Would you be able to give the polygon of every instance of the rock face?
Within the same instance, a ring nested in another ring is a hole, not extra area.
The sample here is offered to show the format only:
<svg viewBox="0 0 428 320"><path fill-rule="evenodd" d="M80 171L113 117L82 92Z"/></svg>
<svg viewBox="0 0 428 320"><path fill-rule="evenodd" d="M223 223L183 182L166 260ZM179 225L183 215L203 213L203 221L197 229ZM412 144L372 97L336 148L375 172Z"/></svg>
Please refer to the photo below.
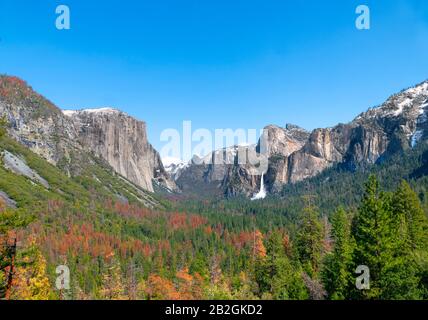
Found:
<svg viewBox="0 0 428 320"><path fill-rule="evenodd" d="M23 81L15 77L0 76L0 116L5 116L11 126L9 132L15 139L25 145L34 152L43 157L52 164L59 166L71 175L78 174L81 167L81 162L88 158L83 155L91 152L106 161L115 171L142 188L153 192L155 185L170 189L175 189L175 183L170 179L163 166L158 153L147 141L146 128L144 123L116 110L108 108L82 111L67 111L63 112L53 104L35 92Z"/></svg>
<svg viewBox="0 0 428 320"><path fill-rule="evenodd" d="M5 150L2 155L3 157L4 167L19 175L25 176L35 182L37 182L44 186L46 189L50 189L49 183L36 172L29 167L25 161L25 160Z"/></svg>
<svg viewBox="0 0 428 320"><path fill-rule="evenodd" d="M240 195L253 196L260 191L262 178L267 192L279 192L285 184L294 183L314 176L335 164L349 170L353 170L380 162L397 152L413 148L421 141L428 137L428 81L394 95L379 107L368 110L347 124L340 124L331 128L315 129L310 133L296 126L287 124L284 128L272 125L266 126L265 131L257 146L235 146L216 151L201 159L196 157L188 164L175 164L168 167L175 180L171 180L160 159L159 155L147 141L145 124L117 110L110 108L63 112L50 102L35 92L19 78L0 76L0 116L6 115L11 125L10 134L33 151L72 174L76 174L83 159L81 155L90 152L103 159L117 172L144 189L152 191L159 187L175 190L177 184L184 193L233 196ZM252 161L247 161L250 154L267 160L267 167L257 165Z"/></svg>
<svg viewBox="0 0 428 320"><path fill-rule="evenodd" d="M380 106L363 113L350 123L346 124L340 124L332 128L314 130L309 137L303 148L288 157L286 173L284 177L284 183L300 181L306 178L314 176L326 168L338 163L353 171L360 166L374 164L399 151L414 147L419 139L426 138L427 128L426 120L428 96L428 81L393 96Z"/></svg>
<svg viewBox="0 0 428 320"><path fill-rule="evenodd" d="M3 206L9 207L11 208L15 208L17 207L17 203L13 199L9 198L9 196L4 192L0 190L0 207Z"/></svg>
<svg viewBox="0 0 428 320"><path fill-rule="evenodd" d="M251 155L257 154L262 158L266 158L270 164L271 159L284 158L303 147L310 133L294 125L287 124L285 128L272 125L265 127L263 137L257 145L243 146L235 146L216 151L202 159L193 159L191 164L182 169L176 181L178 186L185 192L191 192L209 186L210 192L215 194L219 194L223 193L227 196L236 196L240 195L253 196L260 191L262 175L264 180L263 181L269 182L269 176L265 176L262 174L273 171L263 170L255 165L252 165L258 162L251 159ZM279 173L274 177L280 177ZM272 181L273 185L277 182ZM199 164L202 160L203 164Z"/></svg>
<svg viewBox="0 0 428 320"><path fill-rule="evenodd" d="M71 119L76 129L79 142L89 151L93 152L100 157L106 160L113 168L117 172L143 188L150 191L154 191L153 180L171 189L175 189L175 184L170 180L168 175L163 166L162 162L158 153L148 142L146 131L146 124L115 109L109 108L103 108L101 109L92 109L77 111L64 111L64 114Z"/></svg>
<svg viewBox="0 0 428 320"><path fill-rule="evenodd" d="M303 147L309 136L309 132L295 125L290 124L286 124L285 128L277 127L279 126L270 125L264 128L267 133L266 145L267 147L269 156L277 155L288 156L293 153L299 150ZM259 150L260 148L260 141L259 143Z"/></svg>
<svg viewBox="0 0 428 320"><path fill-rule="evenodd" d="M255 153L256 145L250 146L234 146L216 151L202 158L194 156L190 163L183 167L175 174L177 186L185 193L202 193L208 195L217 195L227 191L234 195L243 193L249 195L251 190L257 188L257 177L251 174L251 166L240 164L240 159L245 158L248 151ZM235 187L239 189L235 191Z"/></svg>
<svg viewBox="0 0 428 320"><path fill-rule="evenodd" d="M15 139L26 146L30 149L44 158L52 164L56 165L61 159L68 158L72 152L81 148L76 141L77 136L72 122L68 120L56 106L35 92L23 81L15 77L0 76L0 116L5 116L11 126L9 132Z"/></svg>
<svg viewBox="0 0 428 320"><path fill-rule="evenodd" d="M288 125L284 128L272 125L266 127L264 137L265 153L269 158L268 169L264 176L265 186L269 192L279 192L285 184L297 182L316 175L328 168L336 164L340 165L349 170L355 170L360 167L377 163L398 152L415 147L420 140L428 138L428 80L418 85L390 97L385 103L362 114L348 124L340 124L332 128L316 129L310 133L294 125ZM191 189L201 181L215 185L223 193L229 196L241 194L254 195L260 188L260 176L251 175L251 166L238 164L235 160L234 164L225 166L224 164L206 166L190 165L181 174L177 182L179 186L187 187ZM262 149L260 141L256 148L259 153Z"/></svg>

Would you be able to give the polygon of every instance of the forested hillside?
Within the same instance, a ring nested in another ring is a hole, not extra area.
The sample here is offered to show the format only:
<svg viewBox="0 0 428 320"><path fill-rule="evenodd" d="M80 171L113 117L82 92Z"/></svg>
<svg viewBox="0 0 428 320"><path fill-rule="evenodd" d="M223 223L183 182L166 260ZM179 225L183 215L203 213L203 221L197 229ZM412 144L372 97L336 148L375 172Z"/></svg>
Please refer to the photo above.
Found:
<svg viewBox="0 0 428 320"><path fill-rule="evenodd" d="M2 244L0 256L0 297L8 299L428 299L428 238L426 181L426 142L404 154L397 155L381 164L351 172L335 168L305 182L285 187L281 195L257 203L244 199L194 201L178 199L167 201L140 189L115 173L103 162L91 161L79 175L70 177L7 136L4 122L0 130L0 149L2 161L0 172L0 238ZM369 265L371 274L371 290L356 290L356 268L360 265ZM57 265L67 265L70 269L70 290L58 291L55 287ZM34 173L26 176L4 165L6 151L23 161Z"/></svg>

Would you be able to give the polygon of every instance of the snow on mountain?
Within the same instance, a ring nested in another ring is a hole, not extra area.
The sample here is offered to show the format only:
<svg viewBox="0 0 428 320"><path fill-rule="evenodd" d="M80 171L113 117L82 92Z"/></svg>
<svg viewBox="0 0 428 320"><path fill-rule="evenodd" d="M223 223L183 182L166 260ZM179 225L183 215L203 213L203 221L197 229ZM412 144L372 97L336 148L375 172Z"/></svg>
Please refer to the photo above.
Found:
<svg viewBox="0 0 428 320"><path fill-rule="evenodd" d="M188 166L188 163L178 158L172 157L165 157L161 159L166 172L170 175L173 180L175 180L180 174L180 172Z"/></svg>
<svg viewBox="0 0 428 320"><path fill-rule="evenodd" d="M408 114L413 114L417 116L423 113L428 97L428 80L413 87L403 91L390 97L386 102L379 106L371 109L366 112L359 115L355 120L355 121L367 119L397 117L401 116L403 113Z"/></svg>
<svg viewBox="0 0 428 320"><path fill-rule="evenodd" d="M118 110L113 108L107 107L103 107L105 108L86 109L83 109L82 112L93 113L115 113L122 112Z"/></svg>
<svg viewBox="0 0 428 320"><path fill-rule="evenodd" d="M79 110L62 110L63 114L70 117L80 112L85 113L101 113L105 114L106 113L110 114L114 113L118 113L122 112L114 108L106 107L104 107L102 108L85 109Z"/></svg>
<svg viewBox="0 0 428 320"><path fill-rule="evenodd" d="M178 158L172 157L164 157L163 159L162 157L162 162L165 168L168 167L170 167L172 165L178 165L186 163L182 160Z"/></svg>
<svg viewBox="0 0 428 320"><path fill-rule="evenodd" d="M77 111L73 110L62 110L63 114L66 116L70 117L77 113Z"/></svg>
<svg viewBox="0 0 428 320"><path fill-rule="evenodd" d="M245 151L249 149L255 149L257 145L248 143L243 143L231 146L216 150L208 154L202 158L197 158L200 164L214 164L219 165L230 164L234 164L237 156L241 153L244 158L245 156Z"/></svg>

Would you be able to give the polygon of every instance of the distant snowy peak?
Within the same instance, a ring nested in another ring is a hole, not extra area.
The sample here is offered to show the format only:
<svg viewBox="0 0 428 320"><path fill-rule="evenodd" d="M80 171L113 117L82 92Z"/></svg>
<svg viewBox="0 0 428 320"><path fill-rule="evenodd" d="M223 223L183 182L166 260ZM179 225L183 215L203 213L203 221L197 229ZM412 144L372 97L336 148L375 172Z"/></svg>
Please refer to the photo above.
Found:
<svg viewBox="0 0 428 320"><path fill-rule="evenodd" d="M392 96L384 103L378 107L371 109L366 112L359 115L353 122L356 124L366 124L370 125L374 121L382 127L387 122L391 128L392 123L407 137L410 147L414 148L422 140L427 139L428 127L428 81L424 81L418 85L402 91Z"/></svg>
<svg viewBox="0 0 428 320"><path fill-rule="evenodd" d="M162 157L162 162L164 166L164 167L168 167L172 165L180 165L185 163L184 161L178 158L172 157L164 157L163 159Z"/></svg>
<svg viewBox="0 0 428 320"><path fill-rule="evenodd" d="M245 157L246 150L255 149L257 144L243 143L239 143L241 144L231 146L219 149L212 152L201 158L197 155L193 156L192 163L195 164L214 164L219 165L230 164L234 164L237 157L241 154Z"/></svg>
<svg viewBox="0 0 428 320"><path fill-rule="evenodd" d="M359 115L355 120L356 121L367 119L398 117L404 115L413 118L417 118L425 113L426 111L428 99L428 81L425 81L413 87L412 87L390 97L386 102L379 106L371 109L366 112Z"/></svg>
<svg viewBox="0 0 428 320"><path fill-rule="evenodd" d="M173 180L175 180L180 175L181 171L187 167L188 163L178 158L170 157L165 157L161 159L166 172L170 175Z"/></svg>

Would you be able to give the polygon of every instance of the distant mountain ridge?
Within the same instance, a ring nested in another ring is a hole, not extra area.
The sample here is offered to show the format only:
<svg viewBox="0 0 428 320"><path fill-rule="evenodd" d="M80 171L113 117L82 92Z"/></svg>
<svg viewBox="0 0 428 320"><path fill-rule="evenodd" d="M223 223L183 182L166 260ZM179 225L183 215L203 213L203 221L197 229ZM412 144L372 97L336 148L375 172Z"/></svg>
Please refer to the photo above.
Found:
<svg viewBox="0 0 428 320"><path fill-rule="evenodd" d="M338 164L350 170L355 170L359 167L374 164L400 151L415 147L418 142L427 138L428 134L428 123L427 119L428 105L428 80L390 97L387 101L378 107L362 113L352 121L346 124L339 124L333 127L316 129L310 132L293 125L287 125L283 128L273 125L266 126L265 143L269 160L269 167L264 176L264 183L267 190L271 193L280 192L285 185L301 181L317 175L326 169ZM228 166L222 163L205 165L193 164L184 169L176 180L178 186L188 192L197 193L200 188L201 184L209 185L211 192L216 192L227 196L244 195L251 197L260 191L260 177L256 177L250 174L250 166L237 164L233 159ZM260 151L260 141L256 148Z"/></svg>
<svg viewBox="0 0 428 320"><path fill-rule="evenodd" d="M144 122L137 120L118 110L111 108L89 109L77 111L62 111L52 103L34 91L21 79L8 76L0 76L0 116L5 116L10 125L9 132L12 137L49 162L61 168L69 175L78 175L82 169L84 154L90 152L104 160L118 173L145 190L153 192L156 184L165 188L175 190L176 186L164 169L158 153L147 140L146 127Z"/></svg>
<svg viewBox="0 0 428 320"><path fill-rule="evenodd" d="M87 154L91 154L105 161L116 172L145 190L152 192L159 189L171 192L179 191L200 196L233 196L244 195L250 198L260 194L262 181L266 193L278 193L286 186L315 176L330 167L338 165L350 171L380 162L401 151L412 149L428 137L428 80L393 95L381 105L362 113L349 123L341 124L328 128L320 128L309 132L291 123L283 127L272 125L265 126L265 134L256 146L233 146L212 152L202 159L194 157L188 164L176 160L163 162L158 153L147 140L146 124L115 108L105 108L62 111L49 101L35 92L23 81L15 77L0 76L0 115L5 116L10 124L10 136L61 169L70 177L80 173ZM238 154L248 152L260 152L264 145L269 166L263 174L254 175L254 165L238 163ZM199 160L214 160L203 162Z"/></svg>

